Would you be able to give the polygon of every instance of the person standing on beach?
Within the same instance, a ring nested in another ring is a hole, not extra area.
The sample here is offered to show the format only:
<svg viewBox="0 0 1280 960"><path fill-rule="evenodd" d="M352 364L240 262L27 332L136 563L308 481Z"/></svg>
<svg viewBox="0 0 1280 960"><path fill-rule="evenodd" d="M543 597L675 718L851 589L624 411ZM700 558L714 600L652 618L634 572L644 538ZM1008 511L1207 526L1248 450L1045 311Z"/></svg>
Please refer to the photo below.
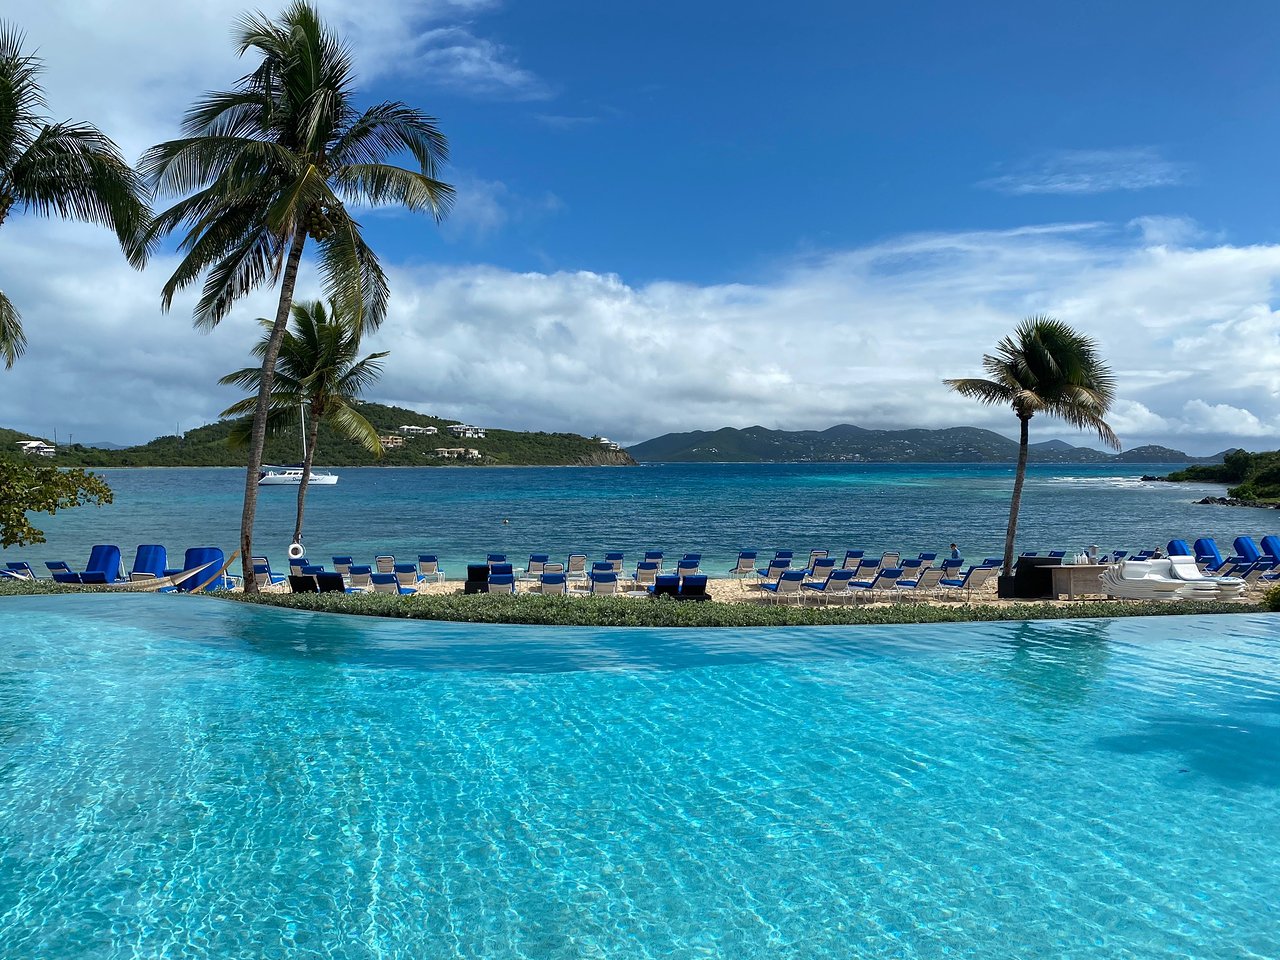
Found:
<svg viewBox="0 0 1280 960"><path fill-rule="evenodd" d="M950 546L951 553L950 558L954 560L963 559L958 549L957 543L952 542Z"/></svg>

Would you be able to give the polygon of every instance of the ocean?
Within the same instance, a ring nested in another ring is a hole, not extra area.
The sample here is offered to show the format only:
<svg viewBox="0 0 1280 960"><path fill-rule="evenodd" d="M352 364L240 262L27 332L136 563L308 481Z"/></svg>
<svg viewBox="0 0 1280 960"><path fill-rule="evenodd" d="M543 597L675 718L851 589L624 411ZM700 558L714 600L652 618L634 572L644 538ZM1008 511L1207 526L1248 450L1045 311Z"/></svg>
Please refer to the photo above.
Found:
<svg viewBox="0 0 1280 960"><path fill-rule="evenodd" d="M629 566L646 549L662 549L670 556L701 551L705 572L727 571L740 549L829 549L835 556L850 548L946 553L952 541L970 561L1001 554L1014 469L1010 464L858 464L654 464L631 468L340 468L337 486L310 488L304 542L310 559L328 564L333 554L351 554L363 563L384 552L412 560L420 552L438 553L449 577L462 577L467 564L499 551L520 564L535 550L561 559L571 551L598 558L607 550L625 550ZM1104 550L1161 547L1172 537L1214 536L1225 549L1238 534L1259 536L1280 531L1280 514L1269 510L1197 505L1195 499L1224 493L1221 485L1141 482L1142 473L1164 474L1178 465L1032 465L1024 491L1018 550L1079 550L1095 542ZM36 518L49 542L2 551L4 561L62 559L80 569L94 543L117 543L130 563L137 543L164 543L175 565L186 546L217 545L229 552L237 547L243 474L239 468L132 468L100 470L115 492L115 503L103 508L85 507ZM284 568L293 527L296 488L261 488L254 551L268 556L277 569Z"/></svg>

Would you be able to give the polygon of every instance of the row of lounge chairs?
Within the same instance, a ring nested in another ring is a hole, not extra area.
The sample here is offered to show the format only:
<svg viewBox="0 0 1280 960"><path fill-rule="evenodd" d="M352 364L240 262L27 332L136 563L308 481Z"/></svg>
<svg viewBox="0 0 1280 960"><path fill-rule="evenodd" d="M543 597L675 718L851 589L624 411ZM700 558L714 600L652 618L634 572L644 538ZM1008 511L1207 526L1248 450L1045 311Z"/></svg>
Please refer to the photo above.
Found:
<svg viewBox="0 0 1280 960"><path fill-rule="evenodd" d="M239 579L225 573L226 556L218 547L195 547L185 550L182 567L169 567L167 551L163 545L147 544L137 546L133 566L126 572L120 548L116 545L100 544L92 547L84 569L76 572L63 560L48 561L44 563L50 578L57 583L90 585L145 584L151 581L173 579L175 585L161 587L162 592L231 589L239 585ZM36 569L27 561L9 561L0 574L11 579L40 579ZM210 575L180 576L194 570L210 570Z"/></svg>

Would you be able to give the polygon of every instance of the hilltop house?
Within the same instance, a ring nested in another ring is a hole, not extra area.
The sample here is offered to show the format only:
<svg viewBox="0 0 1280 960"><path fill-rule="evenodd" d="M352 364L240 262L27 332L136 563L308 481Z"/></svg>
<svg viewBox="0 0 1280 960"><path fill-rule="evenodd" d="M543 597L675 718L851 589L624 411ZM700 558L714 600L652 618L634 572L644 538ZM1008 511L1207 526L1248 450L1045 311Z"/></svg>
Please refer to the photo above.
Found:
<svg viewBox="0 0 1280 960"><path fill-rule="evenodd" d="M612 441L605 437L601 437L599 440L600 445L607 450L614 451L620 450L620 444L616 442Z"/></svg>
<svg viewBox="0 0 1280 960"><path fill-rule="evenodd" d="M397 430L402 434L410 436L431 436L438 434L438 428L433 426L401 425Z"/></svg>
<svg viewBox="0 0 1280 960"><path fill-rule="evenodd" d="M465 424L452 424L447 427L448 431L455 437L470 439L484 439L486 434L485 429Z"/></svg>
<svg viewBox="0 0 1280 960"><path fill-rule="evenodd" d="M26 440L17 442L18 446L25 455L36 456L53 457L56 453L56 447L41 440Z"/></svg>
<svg viewBox="0 0 1280 960"><path fill-rule="evenodd" d="M379 440L383 447L387 449L392 449L399 448L404 446L405 438L395 434L380 436Z"/></svg>
<svg viewBox="0 0 1280 960"><path fill-rule="evenodd" d="M434 452L436 456L446 459L479 459L483 456L480 451L476 449L462 448L435 448Z"/></svg>

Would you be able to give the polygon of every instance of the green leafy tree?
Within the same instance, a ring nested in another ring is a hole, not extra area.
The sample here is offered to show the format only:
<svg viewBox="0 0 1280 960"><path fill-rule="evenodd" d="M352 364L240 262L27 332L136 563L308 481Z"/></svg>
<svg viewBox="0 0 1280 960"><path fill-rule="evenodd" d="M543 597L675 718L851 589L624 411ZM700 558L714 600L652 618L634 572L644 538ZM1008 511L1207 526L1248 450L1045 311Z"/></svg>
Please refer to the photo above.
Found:
<svg viewBox="0 0 1280 960"><path fill-rule="evenodd" d="M203 291L192 316L197 327L212 328L225 318L237 300L259 286L280 284L278 305L262 361L248 454L240 541L246 588L252 591L252 532L276 360L289 318L299 266L309 237L316 242L318 268L327 296L366 330L378 326L385 314L389 290L384 273L346 204L397 205L442 217L452 200L453 189L435 176L447 156L447 144L434 119L400 102L383 102L360 112L355 105L353 66L348 48L307 2L294 2L274 21L259 12L237 22L238 53L254 53L258 63L230 91L206 93L186 112L183 138L155 146L142 158L141 170L158 194L183 197L156 217L149 242L181 229L181 261L162 291L162 305L168 310L176 293L204 276ZM386 161L398 154L409 154L417 169L407 170Z"/></svg>
<svg viewBox="0 0 1280 960"><path fill-rule="evenodd" d="M66 121L52 124L44 114L47 105L40 79L44 64L40 59L23 51L24 36L12 26L0 21L0 226L15 209L40 216L53 216L105 225L114 230L130 263L139 268L145 263L146 249L141 240L149 215L146 188L109 138L91 124ZM19 310L0 290L0 354L9 369L23 353L27 344Z"/></svg>
<svg viewBox="0 0 1280 960"><path fill-rule="evenodd" d="M363 390L379 378L384 351L358 359L363 329L357 318L343 315L337 304L332 304L329 313L321 300L295 304L292 308L292 325L282 337L275 366L266 434L275 435L291 428L301 409L306 408L306 450L298 492L294 542L301 542L306 495L319 442L320 425L329 425L340 437L353 441L379 458L384 451L376 428L352 406ZM262 377L261 367L248 367L223 377L219 383L257 390ZM252 420L238 419L229 438L233 446L243 446L252 441ZM256 395L236 403L220 414L225 417L243 417L256 409ZM273 322L262 318L264 333L253 354L263 357L269 349Z"/></svg>
<svg viewBox="0 0 1280 960"><path fill-rule="evenodd" d="M89 504L102 505L112 503L113 494L106 482L96 475L80 469L61 469L55 466L14 459L0 459L0 547L20 546L45 542L44 533L30 522L29 513L55 514L59 510Z"/></svg>
<svg viewBox="0 0 1280 960"><path fill-rule="evenodd" d="M1037 412L1056 417L1079 429L1093 430L1103 442L1118 450L1121 443L1104 419L1115 397L1115 380L1108 365L1099 357L1097 343L1060 321L1043 314L1023 319L1013 334L999 342L996 353L984 355L982 365L989 378L948 379L943 382L962 395L990 405L1011 406L1019 422L1019 453L1004 550L1003 572L1006 577L1012 573L1015 537L1028 456L1030 420Z"/></svg>

